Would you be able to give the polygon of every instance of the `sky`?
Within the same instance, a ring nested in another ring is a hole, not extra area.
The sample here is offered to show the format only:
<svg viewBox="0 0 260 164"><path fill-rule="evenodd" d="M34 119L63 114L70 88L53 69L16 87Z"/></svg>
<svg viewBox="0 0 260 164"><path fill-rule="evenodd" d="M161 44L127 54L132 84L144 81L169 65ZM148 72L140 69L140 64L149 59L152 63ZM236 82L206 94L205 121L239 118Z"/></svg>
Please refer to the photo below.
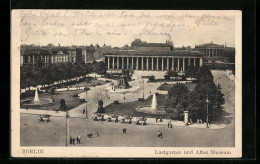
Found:
<svg viewBox="0 0 260 164"><path fill-rule="evenodd" d="M158 10L74 10L20 10L20 25L19 23L21 44L25 44L46 45L50 43L56 45L60 44L61 46L80 45L86 46L91 44L95 45L96 44L103 45L104 43L113 47L121 47L126 44L131 45L131 42L136 38L138 38L149 43L165 43L167 40L172 41L175 47L189 46L193 47L197 45L211 42L222 45L226 43L229 47L235 47L235 18L233 12L221 11L189 11L181 10L177 11L167 10L162 11Z"/></svg>

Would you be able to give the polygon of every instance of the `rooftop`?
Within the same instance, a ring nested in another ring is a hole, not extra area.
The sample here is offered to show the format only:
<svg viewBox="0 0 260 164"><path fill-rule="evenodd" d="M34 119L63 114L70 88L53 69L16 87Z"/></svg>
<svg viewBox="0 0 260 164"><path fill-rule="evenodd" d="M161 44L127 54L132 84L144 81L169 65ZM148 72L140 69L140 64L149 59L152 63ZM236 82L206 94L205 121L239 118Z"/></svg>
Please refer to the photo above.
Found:
<svg viewBox="0 0 260 164"><path fill-rule="evenodd" d="M212 42L208 43L207 43L199 45L195 45L195 48L204 48L206 47L213 48L211 47L216 48L224 48L224 45L221 45L215 44Z"/></svg>

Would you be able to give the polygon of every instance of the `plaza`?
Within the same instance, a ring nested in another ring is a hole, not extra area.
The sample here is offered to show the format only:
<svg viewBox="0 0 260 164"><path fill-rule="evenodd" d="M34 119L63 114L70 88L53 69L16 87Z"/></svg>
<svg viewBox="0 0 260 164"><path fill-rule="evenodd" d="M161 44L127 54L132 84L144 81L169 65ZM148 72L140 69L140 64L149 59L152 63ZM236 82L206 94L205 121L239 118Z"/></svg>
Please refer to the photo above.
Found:
<svg viewBox="0 0 260 164"><path fill-rule="evenodd" d="M98 106L95 100L95 92L105 91L105 88L110 87L109 83L95 87L91 87L87 94L83 93L78 95L82 98L86 98L88 102L78 106L68 111L70 117L68 121L69 126L68 135L74 137L81 136L81 144L76 146L128 146L137 147L141 146L154 147L172 147L199 146L208 147L206 146L229 147L234 146L234 121L227 125L217 124L212 126L208 129L205 124L188 126L184 126L183 122L173 121L173 129L167 127L167 122L166 118L162 123L156 123L154 118L148 118L146 126L140 126L133 124L126 124L95 121L91 120L91 115L96 112ZM21 109L21 121L20 125L21 129L21 146L65 146L66 139L65 112L54 113L56 111L48 111L51 112L50 122L45 123L37 121L40 113L44 114L48 113L46 111L29 109L30 110ZM230 98L226 99L225 108L232 116L234 118L234 93L232 89L234 89L234 82L222 71L212 71L215 82L221 84L223 93ZM111 94L109 99L106 97L103 99L105 107L117 99L121 103L136 101L137 98L143 96L143 90L139 91L140 92L125 94L126 98L124 99L121 93L115 94ZM157 88L163 83L148 83L146 78L144 84L139 82L143 80L140 78L139 80L131 81L130 84L142 87L144 85L146 89L144 89L145 99L157 90ZM162 130L163 134L163 139L157 138L157 132ZM82 112L82 111L87 105L88 120ZM123 127L127 129L127 134L123 136L122 131ZM91 138L86 137L90 132L95 137ZM97 131L100 135L100 137L96 137Z"/></svg>

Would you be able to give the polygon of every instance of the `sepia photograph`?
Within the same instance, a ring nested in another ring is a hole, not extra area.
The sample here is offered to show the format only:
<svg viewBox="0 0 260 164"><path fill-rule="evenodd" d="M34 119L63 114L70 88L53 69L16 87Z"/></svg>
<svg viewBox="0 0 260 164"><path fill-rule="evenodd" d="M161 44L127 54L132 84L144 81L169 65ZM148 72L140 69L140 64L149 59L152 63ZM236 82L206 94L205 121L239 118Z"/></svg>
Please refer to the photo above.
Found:
<svg viewBox="0 0 260 164"><path fill-rule="evenodd" d="M174 158L239 158L242 154L242 15L242 11L232 10L99 10L13 10L11 17L11 151L12 157L60 157L95 158L101 157Z"/></svg>

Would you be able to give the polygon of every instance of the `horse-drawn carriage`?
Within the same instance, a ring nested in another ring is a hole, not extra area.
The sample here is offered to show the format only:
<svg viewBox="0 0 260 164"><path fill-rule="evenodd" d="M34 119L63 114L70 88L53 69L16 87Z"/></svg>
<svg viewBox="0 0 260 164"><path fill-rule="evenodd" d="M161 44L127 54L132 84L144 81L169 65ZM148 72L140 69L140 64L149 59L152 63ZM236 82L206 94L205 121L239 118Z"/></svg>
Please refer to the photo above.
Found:
<svg viewBox="0 0 260 164"><path fill-rule="evenodd" d="M104 121L104 115L103 115L100 113L95 113L97 114L93 114L92 119L96 121Z"/></svg>
<svg viewBox="0 0 260 164"><path fill-rule="evenodd" d="M142 125L142 126L146 125L146 118L137 118L136 125Z"/></svg>
<svg viewBox="0 0 260 164"><path fill-rule="evenodd" d="M132 117L128 116L124 115L126 116L122 116L122 118L120 122L123 123L129 124L132 123Z"/></svg>
<svg viewBox="0 0 260 164"><path fill-rule="evenodd" d="M41 122L49 122L51 120L49 119L51 115L45 114L47 115L40 115L39 120Z"/></svg>
<svg viewBox="0 0 260 164"><path fill-rule="evenodd" d="M112 115L111 120L111 121L116 123L117 121L118 123L118 115Z"/></svg>

